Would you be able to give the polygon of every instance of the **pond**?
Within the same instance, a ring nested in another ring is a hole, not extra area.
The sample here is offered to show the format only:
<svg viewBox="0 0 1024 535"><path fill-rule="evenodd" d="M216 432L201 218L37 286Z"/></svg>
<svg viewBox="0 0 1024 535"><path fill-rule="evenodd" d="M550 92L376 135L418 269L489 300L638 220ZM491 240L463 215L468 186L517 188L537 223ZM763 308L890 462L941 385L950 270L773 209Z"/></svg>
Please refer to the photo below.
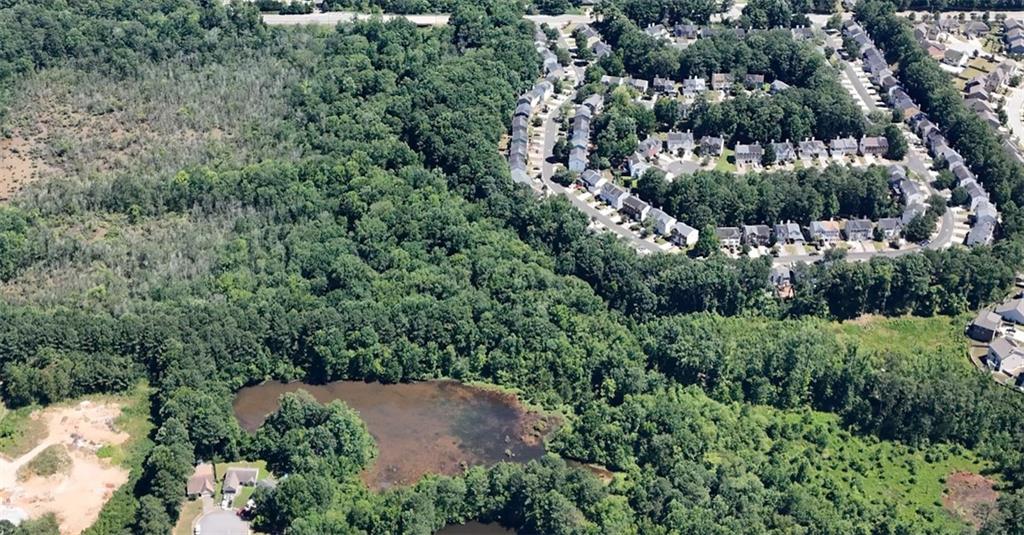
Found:
<svg viewBox="0 0 1024 535"><path fill-rule="evenodd" d="M543 438L556 420L526 410L512 394L470 386L454 381L432 381L398 384L369 383L353 381L339 381L321 385L270 382L242 389L234 400L234 412L242 427L253 433L276 408L281 394L304 389L323 403L339 399L358 412L377 444L378 455L374 463L362 476L367 485L374 489L413 484L427 473L455 475L474 465L491 465L501 461L526 462L544 455Z"/></svg>

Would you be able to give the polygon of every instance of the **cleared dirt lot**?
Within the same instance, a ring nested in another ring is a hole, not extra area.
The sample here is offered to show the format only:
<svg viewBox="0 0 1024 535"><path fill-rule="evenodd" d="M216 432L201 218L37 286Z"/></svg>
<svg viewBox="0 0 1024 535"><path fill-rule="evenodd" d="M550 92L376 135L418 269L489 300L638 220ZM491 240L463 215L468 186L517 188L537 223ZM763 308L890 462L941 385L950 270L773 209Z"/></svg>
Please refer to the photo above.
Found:
<svg viewBox="0 0 1024 535"><path fill-rule="evenodd" d="M947 479L947 489L942 499L944 507L973 525L979 529L987 515L994 510L998 494L994 489L994 482L980 475L968 472L953 472Z"/></svg>
<svg viewBox="0 0 1024 535"><path fill-rule="evenodd" d="M73 406L51 408L35 412L31 417L46 423L46 437L27 453L14 459L0 458L0 507L20 509L33 518L49 512L55 513L60 523L62 533L73 534L82 532L96 520L102 507L116 489L127 481L129 474L127 470L97 456L97 450L103 445L119 445L128 440L129 434L116 430L114 422L121 412L120 406L112 403L94 403L85 400ZM70 469L63 473L47 477L32 476L22 481L18 481L18 470L46 448L56 444L66 446L72 461Z"/></svg>

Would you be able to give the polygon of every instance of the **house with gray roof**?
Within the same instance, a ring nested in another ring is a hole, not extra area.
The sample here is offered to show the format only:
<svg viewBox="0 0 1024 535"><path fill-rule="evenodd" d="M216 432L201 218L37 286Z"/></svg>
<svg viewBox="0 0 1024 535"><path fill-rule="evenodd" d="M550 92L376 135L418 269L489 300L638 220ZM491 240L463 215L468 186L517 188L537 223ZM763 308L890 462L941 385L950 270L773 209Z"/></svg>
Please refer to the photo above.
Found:
<svg viewBox="0 0 1024 535"><path fill-rule="evenodd" d="M799 142L799 151L801 159L807 160L821 158L827 156L827 149L825 144L821 141L812 139Z"/></svg>
<svg viewBox="0 0 1024 535"><path fill-rule="evenodd" d="M599 59L608 56L612 54L612 48L606 43L602 41L599 41L590 48L596 58Z"/></svg>
<svg viewBox="0 0 1024 535"><path fill-rule="evenodd" d="M747 165L759 164L764 154L764 150L758 142L753 144L737 144L735 147L735 164Z"/></svg>
<svg viewBox="0 0 1024 535"><path fill-rule="evenodd" d="M994 239L995 223L989 219L985 219L977 222L971 227L965 242L968 247L972 247L984 245L991 245Z"/></svg>
<svg viewBox="0 0 1024 535"><path fill-rule="evenodd" d="M623 206L623 202L629 194L627 190L614 184L609 182L602 186L597 196L601 200L616 210L620 210Z"/></svg>
<svg viewBox="0 0 1024 535"><path fill-rule="evenodd" d="M648 213L648 217L653 223L653 227L655 232L660 235L667 236L671 233L677 222L676 218L673 217L661 210L656 208L651 208Z"/></svg>
<svg viewBox="0 0 1024 535"><path fill-rule="evenodd" d="M568 171L576 173L581 173L588 167L588 156L587 149L582 147L575 147L571 149L568 164Z"/></svg>
<svg viewBox="0 0 1024 535"><path fill-rule="evenodd" d="M774 80L769 86L769 90L771 94L776 94L786 90L790 88L790 85L780 80Z"/></svg>
<svg viewBox="0 0 1024 535"><path fill-rule="evenodd" d="M693 152L695 145L694 135L689 131L685 132L671 131L667 135L666 145L669 152L674 155L687 152Z"/></svg>
<svg viewBox="0 0 1024 535"><path fill-rule="evenodd" d="M651 208L649 204L638 197L630 195L623 200L621 209L619 210L626 216L636 221L642 222L647 218Z"/></svg>
<svg viewBox="0 0 1024 535"><path fill-rule="evenodd" d="M902 231L902 225L899 219L895 218L880 218L877 224L877 227L885 240L893 240L898 238Z"/></svg>
<svg viewBox="0 0 1024 535"><path fill-rule="evenodd" d="M997 333L1002 324L1002 319L1000 315L990 310L982 310L967 328L966 334L972 339L983 342L991 342Z"/></svg>
<svg viewBox="0 0 1024 535"><path fill-rule="evenodd" d="M692 246L698 241L699 235L699 231L688 225L678 221L672 228L670 236L670 240L677 245L683 247L688 247Z"/></svg>
<svg viewBox="0 0 1024 535"><path fill-rule="evenodd" d="M630 176L634 178L640 178L652 166L648 164L642 153L633 153L627 161L627 164Z"/></svg>
<svg viewBox="0 0 1024 535"><path fill-rule="evenodd" d="M688 78L683 81L682 90L683 95L687 97L695 97L707 91L707 84L706 79L697 77L693 78Z"/></svg>
<svg viewBox="0 0 1024 535"><path fill-rule="evenodd" d="M600 171L592 169L587 169L581 173L579 180L582 186L592 193L599 191L607 182Z"/></svg>
<svg viewBox="0 0 1024 535"><path fill-rule="evenodd" d="M844 230L847 240L852 241L868 241L873 239L874 224L869 219L855 219L847 221Z"/></svg>
<svg viewBox="0 0 1024 535"><path fill-rule="evenodd" d="M1015 298L999 305L995 307L995 312L1000 315L1003 320L1017 324L1024 324L1024 299L1019 298Z"/></svg>
<svg viewBox="0 0 1024 535"><path fill-rule="evenodd" d="M740 228L736 227L718 227L714 230L721 246L731 248L737 248L741 245L742 235Z"/></svg>
<svg viewBox="0 0 1024 535"><path fill-rule="evenodd" d="M766 246L770 246L772 236L770 227L766 225L743 225L742 230L742 238L744 243L751 247Z"/></svg>
<svg viewBox="0 0 1024 535"><path fill-rule="evenodd" d="M656 93L668 96L673 96L677 94L676 84L673 80L659 77L655 77L653 81L653 88Z"/></svg>
<svg viewBox="0 0 1024 535"><path fill-rule="evenodd" d="M775 143L770 143L775 153L775 161L779 163L786 163L794 161L797 159L797 153L793 144L787 140L783 142Z"/></svg>
<svg viewBox="0 0 1024 535"><path fill-rule="evenodd" d="M799 225L794 222L785 222L787 223L776 224L774 230L776 243L801 244L805 242L805 237Z"/></svg>
<svg viewBox="0 0 1024 535"><path fill-rule="evenodd" d="M833 157L839 157L856 156L858 149L858 143L856 139L851 137L833 139L830 143L830 152Z"/></svg>
<svg viewBox="0 0 1024 535"><path fill-rule="evenodd" d="M700 141L700 145L701 155L704 156L717 157L721 155L724 149L724 139L720 137L710 136L703 136Z"/></svg>
<svg viewBox="0 0 1024 535"><path fill-rule="evenodd" d="M999 214L996 208L989 200L986 199L978 202L974 209L974 217L975 221L979 221L987 219L991 220L993 222L997 222Z"/></svg>
<svg viewBox="0 0 1024 535"><path fill-rule="evenodd" d="M861 138L859 145L859 150L862 155L884 156L888 149L888 142L886 137L882 136L865 136Z"/></svg>

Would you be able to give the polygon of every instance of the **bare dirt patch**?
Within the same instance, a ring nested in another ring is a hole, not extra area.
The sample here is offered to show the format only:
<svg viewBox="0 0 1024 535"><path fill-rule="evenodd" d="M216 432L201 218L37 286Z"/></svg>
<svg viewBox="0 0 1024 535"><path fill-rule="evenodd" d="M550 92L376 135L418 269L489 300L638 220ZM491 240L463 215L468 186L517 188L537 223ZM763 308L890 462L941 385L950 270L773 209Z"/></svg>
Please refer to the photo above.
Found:
<svg viewBox="0 0 1024 535"><path fill-rule="evenodd" d="M969 472L954 472L947 477L946 490L943 495L942 501L945 508L964 520L979 528L989 513L995 509L995 504L999 494L994 489L994 481L977 474Z"/></svg>
<svg viewBox="0 0 1024 535"><path fill-rule="evenodd" d="M17 191L44 172L50 169L41 158L33 155L39 147L39 140L20 136L20 134L9 138L0 138L0 200L7 200Z"/></svg>
<svg viewBox="0 0 1024 535"><path fill-rule="evenodd" d="M55 513L59 521L62 533L80 533L95 522L103 506L117 488L127 482L129 474L127 470L97 456L96 452L102 445L119 445L128 440L129 435L116 429L113 423L122 410L118 404L83 401L75 406L50 408L34 413L31 418L46 422L47 436L30 451L12 460L0 458L0 506L22 510L34 518L50 512ZM27 465L41 453L55 445L65 447L72 463L66 471L47 477L31 475L21 482L17 477L20 468Z"/></svg>

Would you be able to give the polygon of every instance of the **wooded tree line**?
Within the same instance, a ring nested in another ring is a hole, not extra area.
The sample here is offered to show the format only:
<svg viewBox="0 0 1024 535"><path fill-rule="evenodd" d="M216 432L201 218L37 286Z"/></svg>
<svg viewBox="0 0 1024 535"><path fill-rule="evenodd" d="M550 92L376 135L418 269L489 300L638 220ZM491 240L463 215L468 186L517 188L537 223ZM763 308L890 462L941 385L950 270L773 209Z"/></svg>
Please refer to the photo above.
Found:
<svg viewBox="0 0 1024 535"><path fill-rule="evenodd" d="M960 93L955 89L948 74L941 70L938 63L930 58L914 39L907 22L895 15L892 4L870 1L858 6L856 15L891 63L898 64L897 74L909 95L930 115L937 118L937 123L951 143L962 155L999 208L1002 218L1000 229L1008 237L1017 237L1024 229L1024 220L1020 208L1024 200L1024 167L1005 153L999 135L965 105Z"/></svg>
<svg viewBox="0 0 1024 535"><path fill-rule="evenodd" d="M707 226L736 226L746 224L774 224L787 221L799 222L803 227L815 220L838 218L868 218L873 220L897 215L901 209L889 190L887 169L874 166L862 169L833 165L823 169L808 168L792 171L778 171L740 175L714 171L703 171L681 176L669 182L659 170L650 170L639 180L637 191L640 197L697 229Z"/></svg>

